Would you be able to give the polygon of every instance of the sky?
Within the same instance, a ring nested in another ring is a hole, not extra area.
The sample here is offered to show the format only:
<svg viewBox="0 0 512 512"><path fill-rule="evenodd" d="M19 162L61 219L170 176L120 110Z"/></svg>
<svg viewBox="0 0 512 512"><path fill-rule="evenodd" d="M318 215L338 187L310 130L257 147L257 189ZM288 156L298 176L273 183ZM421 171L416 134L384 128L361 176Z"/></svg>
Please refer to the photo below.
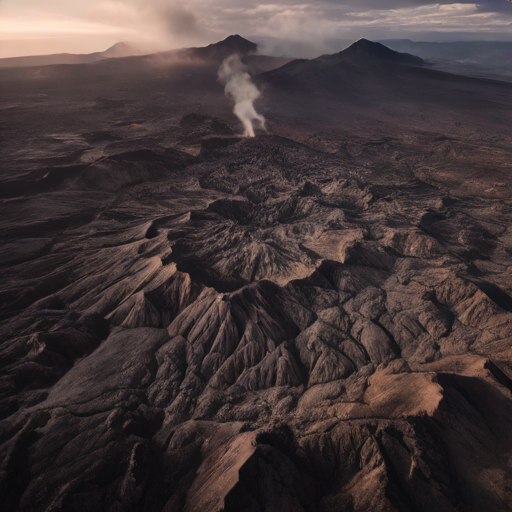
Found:
<svg viewBox="0 0 512 512"><path fill-rule="evenodd" d="M162 50L186 46L199 46L220 40L231 34L237 33L245 37L276 38L332 47L334 40L356 40L363 37L374 40L405 38L417 41L478 40L512 40L512 0L457 0L440 0L434 3L430 0L294 0L260 2L245 0L114 0L0 0L0 57L56 53L87 53L104 50L119 41L125 41L144 51Z"/></svg>

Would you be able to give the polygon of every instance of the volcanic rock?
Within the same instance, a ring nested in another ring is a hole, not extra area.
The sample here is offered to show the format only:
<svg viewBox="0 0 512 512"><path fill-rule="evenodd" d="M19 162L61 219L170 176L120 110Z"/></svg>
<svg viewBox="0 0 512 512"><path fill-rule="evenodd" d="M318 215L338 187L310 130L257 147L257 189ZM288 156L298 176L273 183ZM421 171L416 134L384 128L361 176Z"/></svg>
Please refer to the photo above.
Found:
<svg viewBox="0 0 512 512"><path fill-rule="evenodd" d="M219 64L141 56L87 66L2 70L0 104L10 114L0 118L4 159L0 173L1 304L0 311L0 508L7 511L308 511L503 511L511 509L512 397L512 316L510 164L511 85L439 73L363 40L344 55L292 63L257 77L266 86L260 109L268 119L269 133L243 139L216 73ZM243 40L231 39L235 50L253 51Z"/></svg>

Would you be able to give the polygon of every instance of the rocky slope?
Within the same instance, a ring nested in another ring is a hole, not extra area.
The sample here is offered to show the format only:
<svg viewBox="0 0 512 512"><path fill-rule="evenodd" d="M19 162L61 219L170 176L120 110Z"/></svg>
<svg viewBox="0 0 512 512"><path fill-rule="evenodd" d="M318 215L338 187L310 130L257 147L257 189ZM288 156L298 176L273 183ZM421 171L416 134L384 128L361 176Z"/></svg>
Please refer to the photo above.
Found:
<svg viewBox="0 0 512 512"><path fill-rule="evenodd" d="M510 172L507 145L499 140L489 143L499 104L482 123L487 143L453 132L409 129L410 118L402 114L401 133L388 123L386 139L373 130L313 137L339 120L340 105L332 103L333 118L307 120L310 132L290 116L290 102L273 103L274 89L265 103L272 133L242 140L225 119L190 110L168 122L166 107L130 131L126 123L156 107L132 95L123 107L110 103L92 111L109 130L73 136L83 129L67 111L65 149L12 157L2 174L0 231L3 274L1 289L0 501L2 510L43 511L368 511L507 511L512 507L512 374L511 359L512 313ZM178 67L174 83L187 83L188 75ZM202 98L222 98L222 90L211 89ZM30 113L14 109L22 123ZM334 139L336 151L325 150Z"/></svg>

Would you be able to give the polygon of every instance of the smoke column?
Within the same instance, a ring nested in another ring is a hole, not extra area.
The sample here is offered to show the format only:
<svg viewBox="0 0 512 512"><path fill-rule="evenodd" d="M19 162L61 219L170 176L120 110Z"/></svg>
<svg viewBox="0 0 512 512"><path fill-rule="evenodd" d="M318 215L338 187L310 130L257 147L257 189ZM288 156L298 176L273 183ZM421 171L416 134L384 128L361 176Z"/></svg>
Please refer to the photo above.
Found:
<svg viewBox="0 0 512 512"><path fill-rule="evenodd" d="M235 103L234 110L235 115L240 119L244 127L244 136L249 137L255 137L253 121L259 121L261 128L265 129L265 121L264 117L256 112L254 106L254 101L260 97L261 93L253 83L245 65L241 61L239 56L235 54L226 58L220 66L218 74L220 82L225 85L225 94L233 99Z"/></svg>

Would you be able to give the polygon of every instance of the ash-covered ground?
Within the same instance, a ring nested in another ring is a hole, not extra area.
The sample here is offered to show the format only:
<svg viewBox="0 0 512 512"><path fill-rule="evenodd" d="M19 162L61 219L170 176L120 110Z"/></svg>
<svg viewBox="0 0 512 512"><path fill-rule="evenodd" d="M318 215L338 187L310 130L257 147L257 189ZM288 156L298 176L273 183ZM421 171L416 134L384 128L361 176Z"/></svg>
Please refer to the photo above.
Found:
<svg viewBox="0 0 512 512"><path fill-rule="evenodd" d="M171 54L107 60L95 64L0 70L1 217L0 508L6 511L282 512L381 511L509 511L512 507L512 179L512 84L443 74L364 42L338 55L288 63L257 56L244 57L263 96L255 105L266 118L268 131L246 139L217 78L218 60Z"/></svg>

